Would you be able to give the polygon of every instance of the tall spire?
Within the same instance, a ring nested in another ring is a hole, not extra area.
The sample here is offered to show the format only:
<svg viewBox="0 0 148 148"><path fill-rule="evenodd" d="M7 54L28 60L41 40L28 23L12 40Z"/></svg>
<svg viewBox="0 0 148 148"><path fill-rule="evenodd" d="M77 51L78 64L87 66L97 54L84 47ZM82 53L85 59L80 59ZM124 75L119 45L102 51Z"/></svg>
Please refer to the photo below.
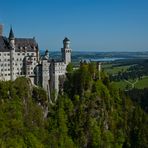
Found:
<svg viewBox="0 0 148 148"><path fill-rule="evenodd" d="M13 40L15 38L14 35L12 28L12 25L10 31L9 36L9 40Z"/></svg>

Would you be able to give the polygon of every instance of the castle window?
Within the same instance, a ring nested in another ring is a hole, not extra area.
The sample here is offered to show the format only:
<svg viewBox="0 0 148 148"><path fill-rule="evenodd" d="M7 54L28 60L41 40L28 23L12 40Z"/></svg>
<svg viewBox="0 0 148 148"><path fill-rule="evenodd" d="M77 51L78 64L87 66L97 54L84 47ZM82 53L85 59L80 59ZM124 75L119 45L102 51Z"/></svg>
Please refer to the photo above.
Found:
<svg viewBox="0 0 148 148"><path fill-rule="evenodd" d="M4 75L7 76L7 74Z"/></svg>
<svg viewBox="0 0 148 148"><path fill-rule="evenodd" d="M25 55L25 53L22 54Z"/></svg>
<svg viewBox="0 0 148 148"><path fill-rule="evenodd" d="M9 56L11 54L8 53L7 55Z"/></svg>
<svg viewBox="0 0 148 148"><path fill-rule="evenodd" d="M10 59L7 60L10 61Z"/></svg>
<svg viewBox="0 0 148 148"><path fill-rule="evenodd" d="M20 53L17 54L20 55Z"/></svg>

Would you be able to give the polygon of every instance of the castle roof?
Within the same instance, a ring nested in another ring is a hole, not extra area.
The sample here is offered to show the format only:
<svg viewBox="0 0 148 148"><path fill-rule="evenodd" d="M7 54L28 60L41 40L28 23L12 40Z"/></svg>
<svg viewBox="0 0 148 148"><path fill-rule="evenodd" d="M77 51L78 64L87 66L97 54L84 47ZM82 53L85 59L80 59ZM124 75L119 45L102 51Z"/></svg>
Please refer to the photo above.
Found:
<svg viewBox="0 0 148 148"><path fill-rule="evenodd" d="M65 42L70 41L66 36L65 39L62 41Z"/></svg>
<svg viewBox="0 0 148 148"><path fill-rule="evenodd" d="M38 45L35 40L34 38L16 38L15 40L16 52L22 51L33 52L36 50L38 50Z"/></svg>
<svg viewBox="0 0 148 148"><path fill-rule="evenodd" d="M6 52L10 51L9 47L10 49L8 39L6 37L0 36L0 52Z"/></svg>
<svg viewBox="0 0 148 148"><path fill-rule="evenodd" d="M33 38L15 38L15 51L18 52L22 51L33 52L37 50L38 50L38 45L35 39ZM10 38L12 34L11 35L10 33L9 38L4 37L2 36L0 36L0 52L6 52L10 51L11 47L10 49L9 40L9 39Z"/></svg>

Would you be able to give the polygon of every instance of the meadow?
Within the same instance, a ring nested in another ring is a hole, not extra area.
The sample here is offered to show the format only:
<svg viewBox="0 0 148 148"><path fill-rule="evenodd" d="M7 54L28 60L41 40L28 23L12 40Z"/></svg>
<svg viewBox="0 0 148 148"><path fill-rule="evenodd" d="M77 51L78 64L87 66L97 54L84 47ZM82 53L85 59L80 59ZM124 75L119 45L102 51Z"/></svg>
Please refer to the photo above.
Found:
<svg viewBox="0 0 148 148"><path fill-rule="evenodd" d="M132 79L124 80L116 81L111 82L115 84L116 84L117 87L123 90L129 90L133 88L143 89L144 88L148 88L148 76L146 75L147 76L143 76L139 79L140 78ZM116 74L128 71L128 69L132 66L134 65L132 64L120 65L118 66L117 64L113 63L109 62L111 63L105 63L102 65L102 69L109 75L118 75Z"/></svg>

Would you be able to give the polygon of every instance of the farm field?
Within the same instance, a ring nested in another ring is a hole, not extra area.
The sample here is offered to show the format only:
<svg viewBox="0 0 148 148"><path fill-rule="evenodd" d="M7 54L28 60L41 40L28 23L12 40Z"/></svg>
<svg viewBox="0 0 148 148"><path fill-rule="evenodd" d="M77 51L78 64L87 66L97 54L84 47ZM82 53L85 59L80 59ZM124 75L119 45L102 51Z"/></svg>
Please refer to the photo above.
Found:
<svg viewBox="0 0 148 148"><path fill-rule="evenodd" d="M143 79L138 80L138 82L133 86L136 88L141 89L148 88L148 76L146 77L141 78ZM132 84L126 83L128 82L121 80L123 81L115 82L111 82L115 84L116 84L117 87L123 90L133 89L132 88ZM132 81L134 80L130 80L128 81L132 83L136 82L136 80Z"/></svg>
<svg viewBox="0 0 148 148"><path fill-rule="evenodd" d="M103 66L103 69L109 74L117 74L119 72L123 72L127 70L131 65L125 66L114 66L111 64L107 64Z"/></svg>
<svg viewBox="0 0 148 148"><path fill-rule="evenodd" d="M112 81L112 83L116 84L117 87L123 90L129 90L133 88L143 89L144 88L148 88L148 74L147 76L143 76L139 79L140 78L132 79L127 79L129 80L122 79L118 81ZM126 64L122 65L122 64L120 65L119 63L119 67L117 64L113 63L104 63L106 64L102 65L102 69L108 74L113 76L119 73L120 71L120 73L127 72L130 67L134 65L136 64L131 64L131 62L128 66L128 64L124 65Z"/></svg>
<svg viewBox="0 0 148 148"><path fill-rule="evenodd" d="M135 87L140 89L147 88L148 88L148 76L145 77L141 79L143 80L138 81L135 85Z"/></svg>

